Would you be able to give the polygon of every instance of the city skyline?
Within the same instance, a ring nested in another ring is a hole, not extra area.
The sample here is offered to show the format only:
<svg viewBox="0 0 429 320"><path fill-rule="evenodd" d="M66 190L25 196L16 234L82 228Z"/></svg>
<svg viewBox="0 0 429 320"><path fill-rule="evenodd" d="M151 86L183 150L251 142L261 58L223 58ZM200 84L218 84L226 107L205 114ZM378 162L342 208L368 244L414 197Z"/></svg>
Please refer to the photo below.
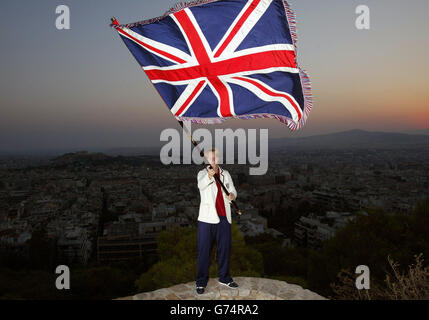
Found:
<svg viewBox="0 0 429 320"><path fill-rule="evenodd" d="M110 16L116 16L122 24L159 16L177 2L164 0L153 3L134 1L118 3L111 1L93 1L89 3L64 3L71 9L71 29L59 31L55 27L57 1L9 1L1 3L0 36L5 46L3 50L0 107L4 116L0 118L0 152L61 148L68 149L82 148L141 147L158 145L160 132L166 128L180 128L143 72L126 49L116 33L108 25ZM429 5L426 1L416 1L407 5L405 16L403 2L395 1L362 2L358 1L343 2L332 0L322 3L315 1L288 1L297 15L298 39L298 64L309 72L313 88L314 105L305 128L291 133L286 126L275 120L231 120L209 128L269 128L270 138L309 136L358 129L371 131L402 132L429 128L429 113L426 75L429 70L428 64L422 62L429 53L428 39L425 33L429 23L424 19ZM371 11L371 30L356 30L354 23L356 18L355 9L358 4L367 4Z"/></svg>

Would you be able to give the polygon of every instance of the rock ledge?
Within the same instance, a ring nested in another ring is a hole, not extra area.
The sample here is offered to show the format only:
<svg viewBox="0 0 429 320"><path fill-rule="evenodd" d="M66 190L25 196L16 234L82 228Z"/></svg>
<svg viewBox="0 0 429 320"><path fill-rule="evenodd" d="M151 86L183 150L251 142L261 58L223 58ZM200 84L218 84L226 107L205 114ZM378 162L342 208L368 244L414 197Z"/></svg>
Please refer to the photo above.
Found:
<svg viewBox="0 0 429 320"><path fill-rule="evenodd" d="M284 281L275 280L264 278L242 277L234 277L234 281L239 285L240 288L232 289L218 283L217 279L210 278L204 294L200 295L195 292L195 282L191 282L177 285L167 288L160 289L150 292L146 292L127 297L120 298L116 300L325 300L327 299L309 290L305 289L298 285L288 283Z"/></svg>

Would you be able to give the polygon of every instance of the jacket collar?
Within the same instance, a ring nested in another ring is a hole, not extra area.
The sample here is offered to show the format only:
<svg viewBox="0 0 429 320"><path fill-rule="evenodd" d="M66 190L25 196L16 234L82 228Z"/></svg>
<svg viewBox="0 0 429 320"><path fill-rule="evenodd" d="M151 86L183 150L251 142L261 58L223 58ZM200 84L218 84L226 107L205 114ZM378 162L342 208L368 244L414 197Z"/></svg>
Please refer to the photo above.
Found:
<svg viewBox="0 0 429 320"><path fill-rule="evenodd" d="M219 171L219 175L222 182L224 182L224 170L219 166L221 165L218 165Z"/></svg>
<svg viewBox="0 0 429 320"><path fill-rule="evenodd" d="M219 173L221 178L222 183L224 180L224 176L223 171L224 171L218 164L219 169Z"/></svg>

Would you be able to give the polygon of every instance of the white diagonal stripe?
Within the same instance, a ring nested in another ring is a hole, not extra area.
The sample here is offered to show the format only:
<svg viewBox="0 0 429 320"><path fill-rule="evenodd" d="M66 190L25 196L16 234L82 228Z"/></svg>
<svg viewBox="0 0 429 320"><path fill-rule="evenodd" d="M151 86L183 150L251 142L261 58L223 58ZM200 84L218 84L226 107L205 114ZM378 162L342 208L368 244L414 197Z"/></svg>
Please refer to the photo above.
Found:
<svg viewBox="0 0 429 320"><path fill-rule="evenodd" d="M229 44L227 46L220 56L226 55L230 54L236 50L241 43L253 28L268 8L272 1L273 0L261 0L253 11L245 21ZM216 53L227 38L237 23L250 5L253 1L249 1L234 21L229 29L214 51Z"/></svg>
<svg viewBox="0 0 429 320"><path fill-rule="evenodd" d="M143 36L125 27L120 28L125 32L144 43L149 45L159 50L166 52L188 62L193 58L186 53L176 48L156 41ZM165 56L146 47L142 46L145 49L158 56L164 59L168 60L177 64L178 62L171 59ZM122 33L119 34L126 37L141 46L142 45Z"/></svg>
<svg viewBox="0 0 429 320"><path fill-rule="evenodd" d="M179 64L180 65L174 65L162 67L154 65L148 66L144 67L146 66L141 67L145 70L149 70L147 71L153 70L166 71L175 70L186 69L184 68L194 67L199 65L197 61L195 61L195 62Z"/></svg>
<svg viewBox="0 0 429 320"><path fill-rule="evenodd" d="M284 105L285 108L289 111L292 116L292 119L297 122L299 120L299 116L297 112L293 106L286 98L273 96L267 94L256 86L248 82L233 78L230 77L226 80L230 83L234 83L247 89L253 93L262 100L272 102L278 102ZM293 97L285 92L276 90L272 88L266 84L256 79L252 78L250 80L254 81L269 90L277 93L289 96L294 102L298 107L299 105Z"/></svg>
<svg viewBox="0 0 429 320"><path fill-rule="evenodd" d="M299 69L297 68L283 67L272 67L270 68L256 70L246 71L228 74L223 76L233 77L238 76L243 76L257 74L264 74L276 72L278 72L299 73Z"/></svg>
<svg viewBox="0 0 429 320"><path fill-rule="evenodd" d="M188 16L195 28L204 46L205 50L207 53L210 59L212 59L213 55L209 44L197 21L196 21L195 17L192 12L189 8L185 8L185 12L186 12Z"/></svg>
<svg viewBox="0 0 429 320"><path fill-rule="evenodd" d="M227 82L228 81L226 81L220 77L218 77L221 82L226 86L228 93L228 97L230 104L230 110L232 115L235 115L234 108L233 100L233 96L231 88ZM219 117L223 118L223 117L220 110L221 102L220 93L219 95L218 91L213 84L209 81L208 80L208 85L209 85L213 93L216 97L218 101L217 113Z"/></svg>
<svg viewBox="0 0 429 320"><path fill-rule="evenodd" d="M177 19L174 15L175 14L170 14L170 16L176 24L180 30L186 42L188 48L192 55L191 60L187 60L190 62L195 63L197 62L196 57L190 42L187 35L183 29L181 25Z"/></svg>
<svg viewBox="0 0 429 320"><path fill-rule="evenodd" d="M192 80L185 89L180 96L171 109L171 113L172 112L174 116L176 113L182 106L194 91L199 83L201 82L201 78L196 80ZM198 97L199 95L205 87L207 83L205 82L197 93L188 105L179 116L185 113L188 109Z"/></svg>
<svg viewBox="0 0 429 320"><path fill-rule="evenodd" d="M252 3L252 0L249 0L246 4L241 11L234 20L218 44L213 51L215 53L217 52L222 45L226 40L229 35L232 31L237 23Z"/></svg>

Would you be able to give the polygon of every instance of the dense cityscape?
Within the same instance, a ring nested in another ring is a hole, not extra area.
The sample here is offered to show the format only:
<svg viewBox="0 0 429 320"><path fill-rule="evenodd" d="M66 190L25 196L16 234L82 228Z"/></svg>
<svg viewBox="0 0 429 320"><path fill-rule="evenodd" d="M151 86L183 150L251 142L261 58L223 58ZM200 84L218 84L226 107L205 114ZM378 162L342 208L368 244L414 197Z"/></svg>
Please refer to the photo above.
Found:
<svg viewBox="0 0 429 320"><path fill-rule="evenodd" d="M2 250L11 250L22 255L26 255L26 244L36 229L44 229L49 238L55 240L57 253L60 260L68 263L85 265L91 261L100 263L132 259L156 252L156 236L163 230L168 230L176 226L191 227L196 225L200 200L196 180L197 172L203 168L195 165L162 165L157 156L110 156L100 153L81 151L47 159L15 158L3 158L0 163L0 245ZM406 215L412 211L415 204L428 196L429 184L429 154L418 150L325 150L309 151L292 149L287 151L275 151L270 153L269 172L263 176L249 176L247 167L243 165L223 165L231 173L238 193L238 202L244 214L240 216L234 213L233 218L243 236L254 236L268 233L279 240L286 247L303 247L317 250L323 241L333 236L337 230L355 218L357 214L365 214L368 207L377 207Z"/></svg>

